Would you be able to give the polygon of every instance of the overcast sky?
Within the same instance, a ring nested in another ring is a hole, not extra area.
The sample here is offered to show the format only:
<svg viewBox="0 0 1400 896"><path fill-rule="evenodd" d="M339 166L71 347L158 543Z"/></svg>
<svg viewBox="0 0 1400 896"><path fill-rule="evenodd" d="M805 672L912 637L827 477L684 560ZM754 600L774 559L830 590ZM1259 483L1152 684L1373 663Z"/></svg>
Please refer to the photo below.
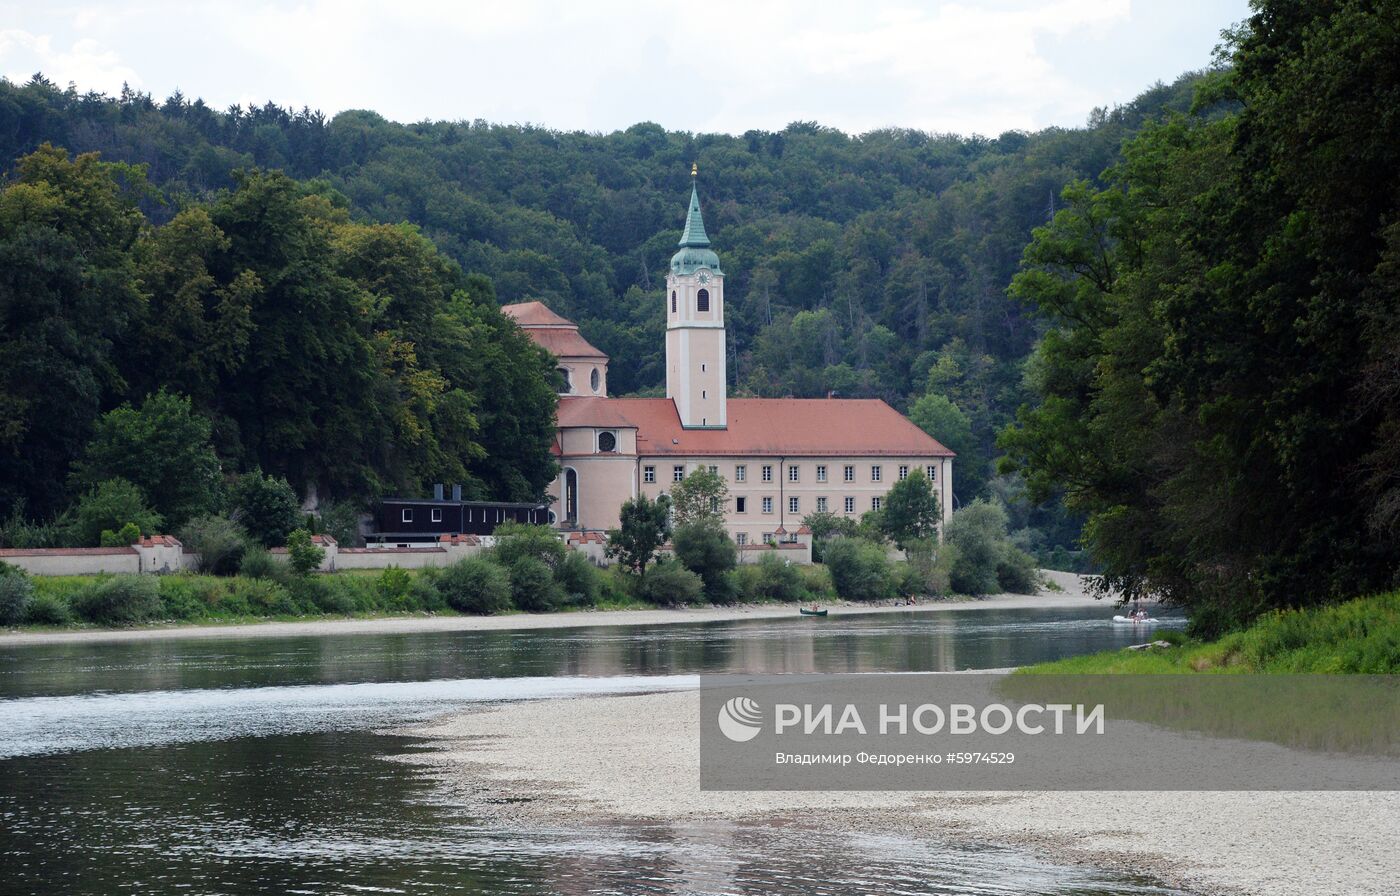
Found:
<svg viewBox="0 0 1400 896"><path fill-rule="evenodd" d="M1247 0L990 0L822 3L817 0L714 0L693 3L506 0L492 2L316 0L301 2L65 2L61 0L0 0L0 74L21 83L38 70L59 84L116 94L124 81L162 100L177 88L214 106L264 101L331 112L370 108L394 120L475 119L605 132L650 119L670 129L738 133L754 128L776 130L794 120L812 120L853 133L888 126L991 135L1007 130L1082 125L1093 106L1125 102L1151 84L1209 64L1221 30L1248 16Z"/></svg>

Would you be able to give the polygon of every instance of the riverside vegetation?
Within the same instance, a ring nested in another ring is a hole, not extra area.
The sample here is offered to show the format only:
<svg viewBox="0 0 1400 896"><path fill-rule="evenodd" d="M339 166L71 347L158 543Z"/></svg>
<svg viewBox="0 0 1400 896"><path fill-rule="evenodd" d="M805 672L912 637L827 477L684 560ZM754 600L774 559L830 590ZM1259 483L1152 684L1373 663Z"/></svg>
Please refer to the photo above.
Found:
<svg viewBox="0 0 1400 896"><path fill-rule="evenodd" d="M827 562L821 565L792 565L773 552L753 564L737 565L736 548L724 533L703 521L682 526L674 535L674 557L657 558L669 528L650 547L644 570L621 563L600 570L583 554L567 549L549 527L508 524L500 529L495 547L446 567L411 571L393 567L377 573L354 571L325 574L314 572L324 556L304 528L288 535L286 559L277 557L227 519L203 518L190 536L200 547L202 574L30 577L16 567L0 565L0 625L58 626L83 623L110 627L160 621L210 622L337 615L536 612L640 606L674 607L710 603L801 603L839 598L862 602L954 593L952 570L968 568L964 555L995 564L1009 548L1004 527L989 548L960 553L955 547L911 553L910 561L890 561L885 543L857 536L831 536L823 541ZM1000 585L996 566L970 574Z"/></svg>

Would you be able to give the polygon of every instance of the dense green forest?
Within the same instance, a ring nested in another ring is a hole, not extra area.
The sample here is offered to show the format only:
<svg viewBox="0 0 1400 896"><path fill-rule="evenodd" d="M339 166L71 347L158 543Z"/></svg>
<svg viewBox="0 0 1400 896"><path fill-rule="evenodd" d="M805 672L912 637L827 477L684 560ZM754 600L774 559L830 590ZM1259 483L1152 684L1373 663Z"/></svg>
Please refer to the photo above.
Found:
<svg viewBox="0 0 1400 896"><path fill-rule="evenodd" d="M501 302L538 298L580 323L585 336L611 355L610 382L615 394L655 392L663 385L661 286L685 210L691 163L698 161L707 226L726 267L733 392L740 394L877 396L908 412L961 454L956 498L965 503L986 492L996 433L1026 398L1021 367L1044 327L1004 294L1032 229L1053 215L1065 183L1095 177L1116 160L1120 145L1146 122L1189 107L1193 76L1153 88L1124 108L1096 111L1086 128L1007 133L993 139L890 130L852 136L808 122L739 136L670 132L648 122L607 135L471 122L397 124L360 110L333 117L269 105L217 111L177 93L162 102L130 90L115 98L62 89L37 76L22 87L0 81L0 158L17 159L46 141L74 152L100 152L103 160L143 166L152 189L140 207L156 225L243 182L254 169L282 171L346 211L353 222L410 223L464 270L489 277ZM1076 528L1063 524L1056 540L1071 545Z"/></svg>
<svg viewBox="0 0 1400 896"><path fill-rule="evenodd" d="M260 469L289 480L302 493L357 500L389 490L419 488L426 479L461 482L477 497L535 498L552 477L554 386L550 359L497 311L489 279L466 275L411 226L353 222L341 199L278 173L245 172L208 200L186 202L158 225L143 217L137 200L154 198L138 167L44 146L21 159L0 197L0 493L6 521L19 514L43 522L77 505L77 517L64 521L68 536L39 536L32 540L92 543L107 522L115 529L135 520L172 527L224 508L224 478Z"/></svg>
<svg viewBox="0 0 1400 896"><path fill-rule="evenodd" d="M1396 585L1400 574L1400 5L1395 2L1257 2L1254 15L1231 39L1231 66L1200 85L1194 113L1148 127L1130 143L1102 186L1074 184L1053 223L1037 230L1010 292L1046 313L1053 326L1026 367L1039 399L1001 439L1013 462L1042 497L1062 489L1069 507L1088 515L1084 538L1114 591L1165 597L1189 607L1202 630L1225 629L1268 608L1328 602Z"/></svg>

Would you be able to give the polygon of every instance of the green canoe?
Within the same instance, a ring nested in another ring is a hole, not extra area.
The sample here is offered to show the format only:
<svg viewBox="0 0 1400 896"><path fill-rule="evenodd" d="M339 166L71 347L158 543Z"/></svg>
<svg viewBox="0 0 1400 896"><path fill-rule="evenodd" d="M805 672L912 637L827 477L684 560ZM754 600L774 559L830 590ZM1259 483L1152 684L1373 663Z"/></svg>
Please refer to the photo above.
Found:
<svg viewBox="0 0 1400 896"><path fill-rule="evenodd" d="M828 611L824 609L815 610L806 608L799 608L800 615L809 616L823 617L827 616Z"/></svg>

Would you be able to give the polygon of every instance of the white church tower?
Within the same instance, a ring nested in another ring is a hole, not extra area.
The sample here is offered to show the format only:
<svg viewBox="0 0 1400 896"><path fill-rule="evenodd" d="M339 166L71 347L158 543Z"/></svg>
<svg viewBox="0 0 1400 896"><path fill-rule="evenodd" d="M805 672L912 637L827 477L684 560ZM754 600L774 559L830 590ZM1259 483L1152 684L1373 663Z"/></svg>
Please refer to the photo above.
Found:
<svg viewBox="0 0 1400 896"><path fill-rule="evenodd" d="M666 335L667 397L675 402L682 426L688 428L723 428L727 427L726 404L727 381L723 278L717 254L709 248L694 180L698 171L692 166L692 194L685 227L667 279L667 328Z"/></svg>

